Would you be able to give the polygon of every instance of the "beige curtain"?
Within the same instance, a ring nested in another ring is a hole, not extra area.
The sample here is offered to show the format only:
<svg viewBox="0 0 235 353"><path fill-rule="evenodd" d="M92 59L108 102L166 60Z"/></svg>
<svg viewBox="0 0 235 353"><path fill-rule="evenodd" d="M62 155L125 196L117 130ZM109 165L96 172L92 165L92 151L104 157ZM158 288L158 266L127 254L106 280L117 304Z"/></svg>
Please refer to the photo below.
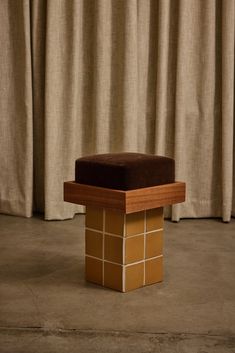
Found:
<svg viewBox="0 0 235 353"><path fill-rule="evenodd" d="M63 219L72 217L81 207L63 202L63 181L74 179L74 160L86 154L116 151L136 151L171 156L176 159L176 179L187 182L187 202L173 207L172 218L177 221L182 217L220 217L229 222L231 215L235 216L234 89L234 0L20 0L1 0L0 5L0 135L0 212L31 217L33 209L45 212L45 219Z"/></svg>

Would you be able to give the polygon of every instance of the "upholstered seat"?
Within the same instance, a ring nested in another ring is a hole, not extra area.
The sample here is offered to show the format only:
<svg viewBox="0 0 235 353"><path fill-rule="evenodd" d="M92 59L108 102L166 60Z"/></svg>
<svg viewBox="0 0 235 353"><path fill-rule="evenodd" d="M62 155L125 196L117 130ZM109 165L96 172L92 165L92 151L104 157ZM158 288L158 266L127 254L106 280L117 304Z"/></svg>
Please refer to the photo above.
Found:
<svg viewBox="0 0 235 353"><path fill-rule="evenodd" d="M149 155L138 153L111 153L107 154L98 154L76 159L75 180L77 183L90 185L119 190L129 190L148 187L165 184L172 183L175 181L175 164L173 159L165 157L153 155Z"/></svg>

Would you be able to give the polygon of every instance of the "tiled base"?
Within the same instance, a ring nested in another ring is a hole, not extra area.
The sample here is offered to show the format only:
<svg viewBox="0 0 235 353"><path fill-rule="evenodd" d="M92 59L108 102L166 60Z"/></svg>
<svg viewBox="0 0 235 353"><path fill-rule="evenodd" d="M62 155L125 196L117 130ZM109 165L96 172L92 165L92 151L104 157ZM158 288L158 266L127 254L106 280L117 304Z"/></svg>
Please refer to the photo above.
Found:
<svg viewBox="0 0 235 353"><path fill-rule="evenodd" d="M163 245L163 208L159 208L130 214L125 214L120 212L90 207L87 207L86 214L86 227L85 248L86 255L85 259L86 279L91 282L124 292L138 288L147 285L162 281L163 277L163 257L162 253Z"/></svg>

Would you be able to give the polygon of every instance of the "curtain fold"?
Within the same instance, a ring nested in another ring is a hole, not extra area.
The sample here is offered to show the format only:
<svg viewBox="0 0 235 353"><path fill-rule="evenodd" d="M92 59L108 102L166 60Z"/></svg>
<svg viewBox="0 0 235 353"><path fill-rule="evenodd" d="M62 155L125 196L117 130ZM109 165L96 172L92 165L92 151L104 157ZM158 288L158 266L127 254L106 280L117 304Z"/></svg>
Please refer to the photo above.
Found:
<svg viewBox="0 0 235 353"><path fill-rule="evenodd" d="M235 188L233 194L233 175L235 169L233 163L233 154L235 154L233 141L234 137L234 67L234 30L234 17L235 9L234 2L224 1L222 4L222 43L221 47L222 51L222 94L222 105L221 109L222 113L222 163L221 167L222 173L222 216L225 221L229 221L230 219L233 198L235 198Z"/></svg>
<svg viewBox="0 0 235 353"><path fill-rule="evenodd" d="M74 163L76 158L87 154L126 151L134 151L164 155L176 158L176 178L187 182L187 201L167 210L166 215L177 221L184 217L222 217L225 222L235 215L234 60L234 0L178 0L2 0L0 4L0 36L2 51L0 62L0 126L1 141L0 158L1 162L0 179L0 212L30 217L33 211L45 212L45 219L69 219L77 212L83 211L83 207L63 202L63 181L74 179Z"/></svg>
<svg viewBox="0 0 235 353"><path fill-rule="evenodd" d="M33 198L33 143L32 98L32 82L31 47L30 6L27 0L20 1L2 1L0 4L0 40L1 46L0 69L0 162L0 212L31 217Z"/></svg>

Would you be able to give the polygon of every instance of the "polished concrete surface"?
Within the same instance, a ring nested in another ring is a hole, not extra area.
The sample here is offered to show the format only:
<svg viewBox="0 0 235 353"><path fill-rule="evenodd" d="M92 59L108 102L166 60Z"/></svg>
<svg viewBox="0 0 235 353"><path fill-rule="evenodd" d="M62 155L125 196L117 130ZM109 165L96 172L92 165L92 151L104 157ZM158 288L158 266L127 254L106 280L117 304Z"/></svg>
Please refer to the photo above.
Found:
<svg viewBox="0 0 235 353"><path fill-rule="evenodd" d="M0 215L0 353L54 352L117 352L202 353L226 353L235 352L235 219L226 225L219 220L183 220L179 223L165 222L165 237L164 252L165 278L163 283L145 287L128 293L120 293L87 283L84 279L84 216L80 215L69 221L43 221L39 216L29 219Z"/></svg>

